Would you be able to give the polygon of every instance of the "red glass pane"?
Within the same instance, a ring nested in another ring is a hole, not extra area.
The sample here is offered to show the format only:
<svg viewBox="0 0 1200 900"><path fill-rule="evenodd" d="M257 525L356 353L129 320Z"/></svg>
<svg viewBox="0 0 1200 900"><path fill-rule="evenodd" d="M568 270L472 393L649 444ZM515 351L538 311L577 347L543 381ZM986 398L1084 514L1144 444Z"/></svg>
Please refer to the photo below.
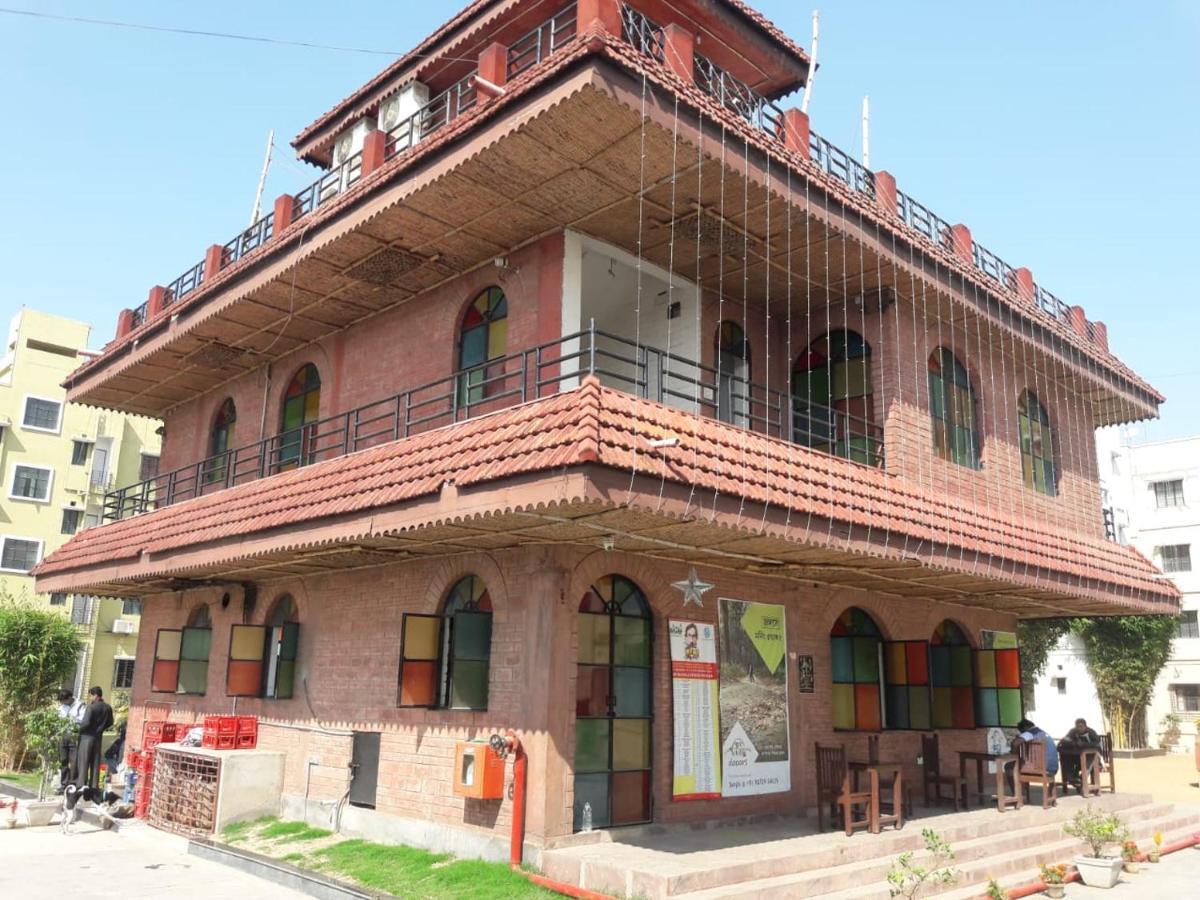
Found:
<svg viewBox="0 0 1200 900"><path fill-rule="evenodd" d="M614 773L612 777L611 810L611 820L613 825L647 821L650 817L650 771Z"/></svg>
<svg viewBox="0 0 1200 900"><path fill-rule="evenodd" d="M996 650L996 682L999 687L1014 688L1020 688L1019 657L1017 649Z"/></svg>
<svg viewBox="0 0 1200 900"><path fill-rule="evenodd" d="M581 601L579 608L579 612L584 613L603 613L605 604L604 601L594 587L587 591Z"/></svg>
<svg viewBox="0 0 1200 900"><path fill-rule="evenodd" d="M262 690L262 663L257 661L240 661L232 660L228 663L227 678L227 694L233 696L258 696Z"/></svg>
<svg viewBox="0 0 1200 900"><path fill-rule="evenodd" d="M152 691L159 692L175 692L177 687L179 665L178 661L160 660L155 660L152 672Z"/></svg>
<svg viewBox="0 0 1200 900"><path fill-rule="evenodd" d="M577 682L577 702L576 715L582 717L603 716L608 714L609 666L598 666L582 665L578 667Z"/></svg>
<svg viewBox="0 0 1200 900"><path fill-rule="evenodd" d="M855 689L856 727L861 730L876 731L881 729L881 713L879 689L878 684L856 684Z"/></svg>
<svg viewBox="0 0 1200 900"><path fill-rule="evenodd" d="M969 687L955 687L951 689L952 693L953 724L954 728L975 728L973 689Z"/></svg>
<svg viewBox="0 0 1200 900"><path fill-rule="evenodd" d="M405 661L402 666L400 689L400 706L433 706L436 700L436 662L409 662Z"/></svg>
<svg viewBox="0 0 1200 900"><path fill-rule="evenodd" d="M923 642L911 642L906 644L907 670L907 679L909 685L923 685L928 683L928 670L927 645Z"/></svg>

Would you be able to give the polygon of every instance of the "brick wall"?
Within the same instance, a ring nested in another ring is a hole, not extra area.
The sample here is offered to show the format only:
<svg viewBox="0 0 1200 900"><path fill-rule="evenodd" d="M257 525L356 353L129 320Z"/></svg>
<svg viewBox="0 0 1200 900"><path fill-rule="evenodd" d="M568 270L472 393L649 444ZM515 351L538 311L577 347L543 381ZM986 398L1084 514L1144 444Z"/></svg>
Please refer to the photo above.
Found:
<svg viewBox="0 0 1200 900"><path fill-rule="evenodd" d="M466 830L482 837L506 838L511 824L510 801L470 801L453 795L450 779L455 742L516 728L530 755L527 840L535 845L569 833L572 823L577 608L586 587L604 574L618 573L633 579L647 595L654 611L654 818L665 823L774 812L792 814L813 803L813 741L846 742L853 752L865 753L865 735L831 731L829 629L846 606L856 605L872 613L887 639L928 639L942 618L953 617L975 641L980 628L1013 629L1013 617L960 606L952 607L701 568L700 575L715 585L701 609L682 606L680 593L669 585L687 574L681 565L587 547L554 547L468 555L261 584L258 603L248 621L262 623L276 597L290 592L298 610L302 634L294 700L234 699L223 696L230 626L244 619L240 589L233 588L228 606L221 608L222 589L207 589L146 597L131 715L131 747L140 746L141 723L148 712L188 723L203 714L259 714L261 747L286 752L284 795L333 804L346 792L352 730L382 732L377 811ZM716 623L718 596L785 604L790 667L799 653L814 656L817 677L815 694L789 692L792 791L780 795L682 803L671 802L672 723L667 619L672 616ZM397 709L395 699L403 612L435 613L450 586L469 572L483 578L492 596L494 609L488 712ZM214 631L206 697L178 697L149 692L156 629L181 626L197 603L208 603ZM918 733L890 732L883 735L883 754L913 761L907 775L917 783ZM946 753L960 746L984 747L983 731L945 732Z"/></svg>

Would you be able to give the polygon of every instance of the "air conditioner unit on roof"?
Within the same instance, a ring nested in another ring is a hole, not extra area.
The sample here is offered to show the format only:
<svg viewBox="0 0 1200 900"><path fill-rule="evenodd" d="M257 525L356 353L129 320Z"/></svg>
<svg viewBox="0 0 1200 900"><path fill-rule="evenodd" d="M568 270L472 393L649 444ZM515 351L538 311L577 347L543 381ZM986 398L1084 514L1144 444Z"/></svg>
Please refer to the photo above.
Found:
<svg viewBox="0 0 1200 900"><path fill-rule="evenodd" d="M375 128L375 120L371 117L363 117L352 126L338 135L334 145L333 158L332 162L334 167L340 166L363 148L366 135Z"/></svg>
<svg viewBox="0 0 1200 900"><path fill-rule="evenodd" d="M131 620L118 618L113 621L112 626L112 632L115 634L133 634L135 631L135 623Z"/></svg>

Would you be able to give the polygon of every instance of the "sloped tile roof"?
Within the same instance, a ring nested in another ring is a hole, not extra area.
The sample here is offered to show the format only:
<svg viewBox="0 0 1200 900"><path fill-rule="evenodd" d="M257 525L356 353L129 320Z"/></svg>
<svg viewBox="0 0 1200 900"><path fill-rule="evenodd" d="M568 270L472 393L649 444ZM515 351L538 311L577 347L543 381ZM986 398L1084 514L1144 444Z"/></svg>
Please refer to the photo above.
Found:
<svg viewBox="0 0 1200 900"><path fill-rule="evenodd" d="M578 389L381 446L276 475L80 533L34 569L37 576L107 567L151 553L159 557L207 543L238 539L345 514L393 507L438 493L446 482L467 486L528 474L594 464L789 510L796 515L791 541L847 549L824 523L869 527L875 535L870 554L943 566L929 560L933 547L948 547L960 554L954 570L1013 584L1032 585L1070 595L1073 587L1128 611L1164 612L1177 604L1178 592L1146 559L1131 548L982 509L973 509L878 470L608 389L591 376ZM673 446L654 449L650 442L667 436L677 439ZM1000 561L984 571L975 571L981 558ZM810 530L800 524L815 518L821 526ZM628 501L635 506L648 500L635 494ZM236 543L227 558L239 558Z"/></svg>

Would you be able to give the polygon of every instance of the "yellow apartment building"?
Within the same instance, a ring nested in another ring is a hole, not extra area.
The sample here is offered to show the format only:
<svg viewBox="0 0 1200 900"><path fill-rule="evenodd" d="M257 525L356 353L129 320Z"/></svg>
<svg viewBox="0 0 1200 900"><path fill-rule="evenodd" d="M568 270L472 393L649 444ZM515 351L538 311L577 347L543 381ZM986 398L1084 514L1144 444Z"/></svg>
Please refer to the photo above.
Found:
<svg viewBox="0 0 1200 900"><path fill-rule="evenodd" d="M62 610L77 626L84 643L72 686L79 697L90 685L100 685L110 697L131 687L140 613L138 601L59 593L36 596L28 570L79 530L101 524L105 491L152 476L157 470L160 441L160 421L66 402L65 377L92 354L87 349L90 324L22 307L11 320L0 364L0 594L33 598Z"/></svg>

